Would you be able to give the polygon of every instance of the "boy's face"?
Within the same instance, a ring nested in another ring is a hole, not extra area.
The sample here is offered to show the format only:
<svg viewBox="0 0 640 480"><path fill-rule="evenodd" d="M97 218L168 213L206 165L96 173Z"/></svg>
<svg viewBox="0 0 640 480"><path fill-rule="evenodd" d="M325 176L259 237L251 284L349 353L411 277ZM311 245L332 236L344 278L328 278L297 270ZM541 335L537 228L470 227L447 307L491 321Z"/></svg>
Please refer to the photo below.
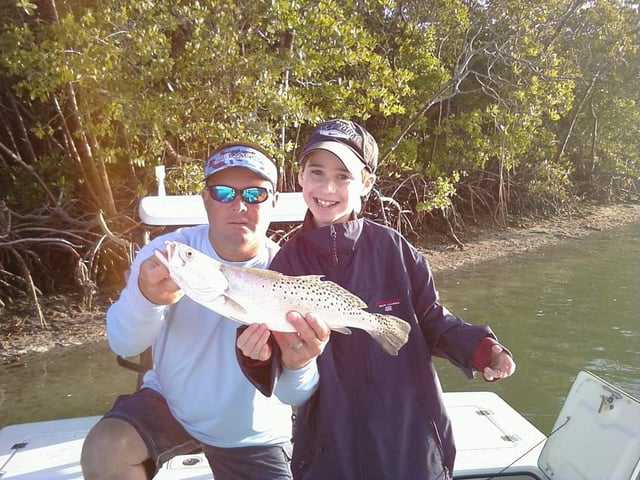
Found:
<svg viewBox="0 0 640 480"><path fill-rule="evenodd" d="M298 175L298 181L303 191L303 197L314 218L316 226L320 227L347 221L353 211L359 212L361 208L361 197L367 194L372 187L376 176L370 173L363 181L363 175L354 176L334 154L324 150L315 150L308 154Z"/></svg>

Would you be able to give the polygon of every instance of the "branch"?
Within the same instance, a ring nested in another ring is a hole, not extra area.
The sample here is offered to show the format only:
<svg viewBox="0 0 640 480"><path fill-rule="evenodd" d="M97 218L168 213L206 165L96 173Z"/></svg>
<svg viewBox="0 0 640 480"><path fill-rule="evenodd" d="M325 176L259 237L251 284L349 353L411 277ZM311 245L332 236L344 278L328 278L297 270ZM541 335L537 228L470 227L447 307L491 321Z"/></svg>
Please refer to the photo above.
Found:
<svg viewBox="0 0 640 480"><path fill-rule="evenodd" d="M5 145L0 141L0 150L4 151L8 155L18 164L22 167L32 176L36 179L36 181L41 187L46 196L48 197L52 204L57 205L57 200L42 178L38 175L33 166L29 165L25 162L24 162L20 156L11 150Z"/></svg>
<svg viewBox="0 0 640 480"><path fill-rule="evenodd" d="M113 233L108 226L105 219L102 211L100 211L98 215L98 221L100 226L107 237L115 243L124 247L128 249L130 248L130 242L124 240Z"/></svg>
<svg viewBox="0 0 640 480"><path fill-rule="evenodd" d="M165 139L164 144L166 151L167 157L176 162L180 164L184 163L188 163L201 162L203 159L199 159L185 156L179 154L167 140Z"/></svg>
<svg viewBox="0 0 640 480"><path fill-rule="evenodd" d="M455 70L450 80L444 84L433 94L427 100L423 105L409 120L398 136L394 140L389 148L380 161L381 165L392 154L406 135L413 127L418 120L434 105L452 98L459 93L459 87L462 82L469 74L469 62L482 50L473 50L473 43L482 30L478 30L471 38L466 41L466 46L462 53L457 57Z"/></svg>

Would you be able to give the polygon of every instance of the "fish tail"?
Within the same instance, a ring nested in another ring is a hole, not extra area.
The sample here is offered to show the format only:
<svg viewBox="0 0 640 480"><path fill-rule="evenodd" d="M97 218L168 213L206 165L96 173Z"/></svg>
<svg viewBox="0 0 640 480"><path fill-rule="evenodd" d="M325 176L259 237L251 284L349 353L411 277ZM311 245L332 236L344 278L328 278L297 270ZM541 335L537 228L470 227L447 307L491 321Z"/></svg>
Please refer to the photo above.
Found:
<svg viewBox="0 0 640 480"><path fill-rule="evenodd" d="M386 352L392 355L397 356L400 349L407 341L411 326L408 322L391 315L374 314L377 319L383 326L380 330L369 332L372 336L382 347Z"/></svg>

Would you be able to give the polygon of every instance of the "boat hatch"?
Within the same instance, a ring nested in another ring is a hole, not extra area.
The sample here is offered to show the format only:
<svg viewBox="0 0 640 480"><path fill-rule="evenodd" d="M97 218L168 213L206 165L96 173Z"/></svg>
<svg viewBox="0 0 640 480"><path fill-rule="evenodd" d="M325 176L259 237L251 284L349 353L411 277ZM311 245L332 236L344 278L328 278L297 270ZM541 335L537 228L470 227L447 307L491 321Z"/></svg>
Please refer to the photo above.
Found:
<svg viewBox="0 0 640 480"><path fill-rule="evenodd" d="M457 451L453 478L478 479L496 475L500 478L540 478L537 460L546 437L520 414L494 392L445 392L444 397L446 408L451 418ZM513 473L534 472L539 474L523 477L506 476Z"/></svg>
<svg viewBox="0 0 640 480"><path fill-rule="evenodd" d="M581 371L575 380L552 430L539 458L538 466L550 479L611 480L637 480L640 474L640 401L589 372Z"/></svg>

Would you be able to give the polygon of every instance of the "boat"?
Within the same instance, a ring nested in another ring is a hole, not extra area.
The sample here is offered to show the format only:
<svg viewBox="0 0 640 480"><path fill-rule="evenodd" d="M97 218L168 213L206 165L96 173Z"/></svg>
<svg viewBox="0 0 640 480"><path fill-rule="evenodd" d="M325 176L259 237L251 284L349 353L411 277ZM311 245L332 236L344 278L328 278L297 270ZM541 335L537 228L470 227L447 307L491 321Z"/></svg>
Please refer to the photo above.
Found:
<svg viewBox="0 0 640 480"><path fill-rule="evenodd" d="M588 371L580 371L575 380L550 434L546 436L498 395L492 392L444 392L444 402L451 418L458 451L453 476L457 480L486 480L496 478L503 480L640 480L640 401ZM10 425L0 429L0 480L81 480L80 453L85 436L101 416L81 417ZM153 480L214 480L205 457L200 453L175 457L163 465Z"/></svg>

